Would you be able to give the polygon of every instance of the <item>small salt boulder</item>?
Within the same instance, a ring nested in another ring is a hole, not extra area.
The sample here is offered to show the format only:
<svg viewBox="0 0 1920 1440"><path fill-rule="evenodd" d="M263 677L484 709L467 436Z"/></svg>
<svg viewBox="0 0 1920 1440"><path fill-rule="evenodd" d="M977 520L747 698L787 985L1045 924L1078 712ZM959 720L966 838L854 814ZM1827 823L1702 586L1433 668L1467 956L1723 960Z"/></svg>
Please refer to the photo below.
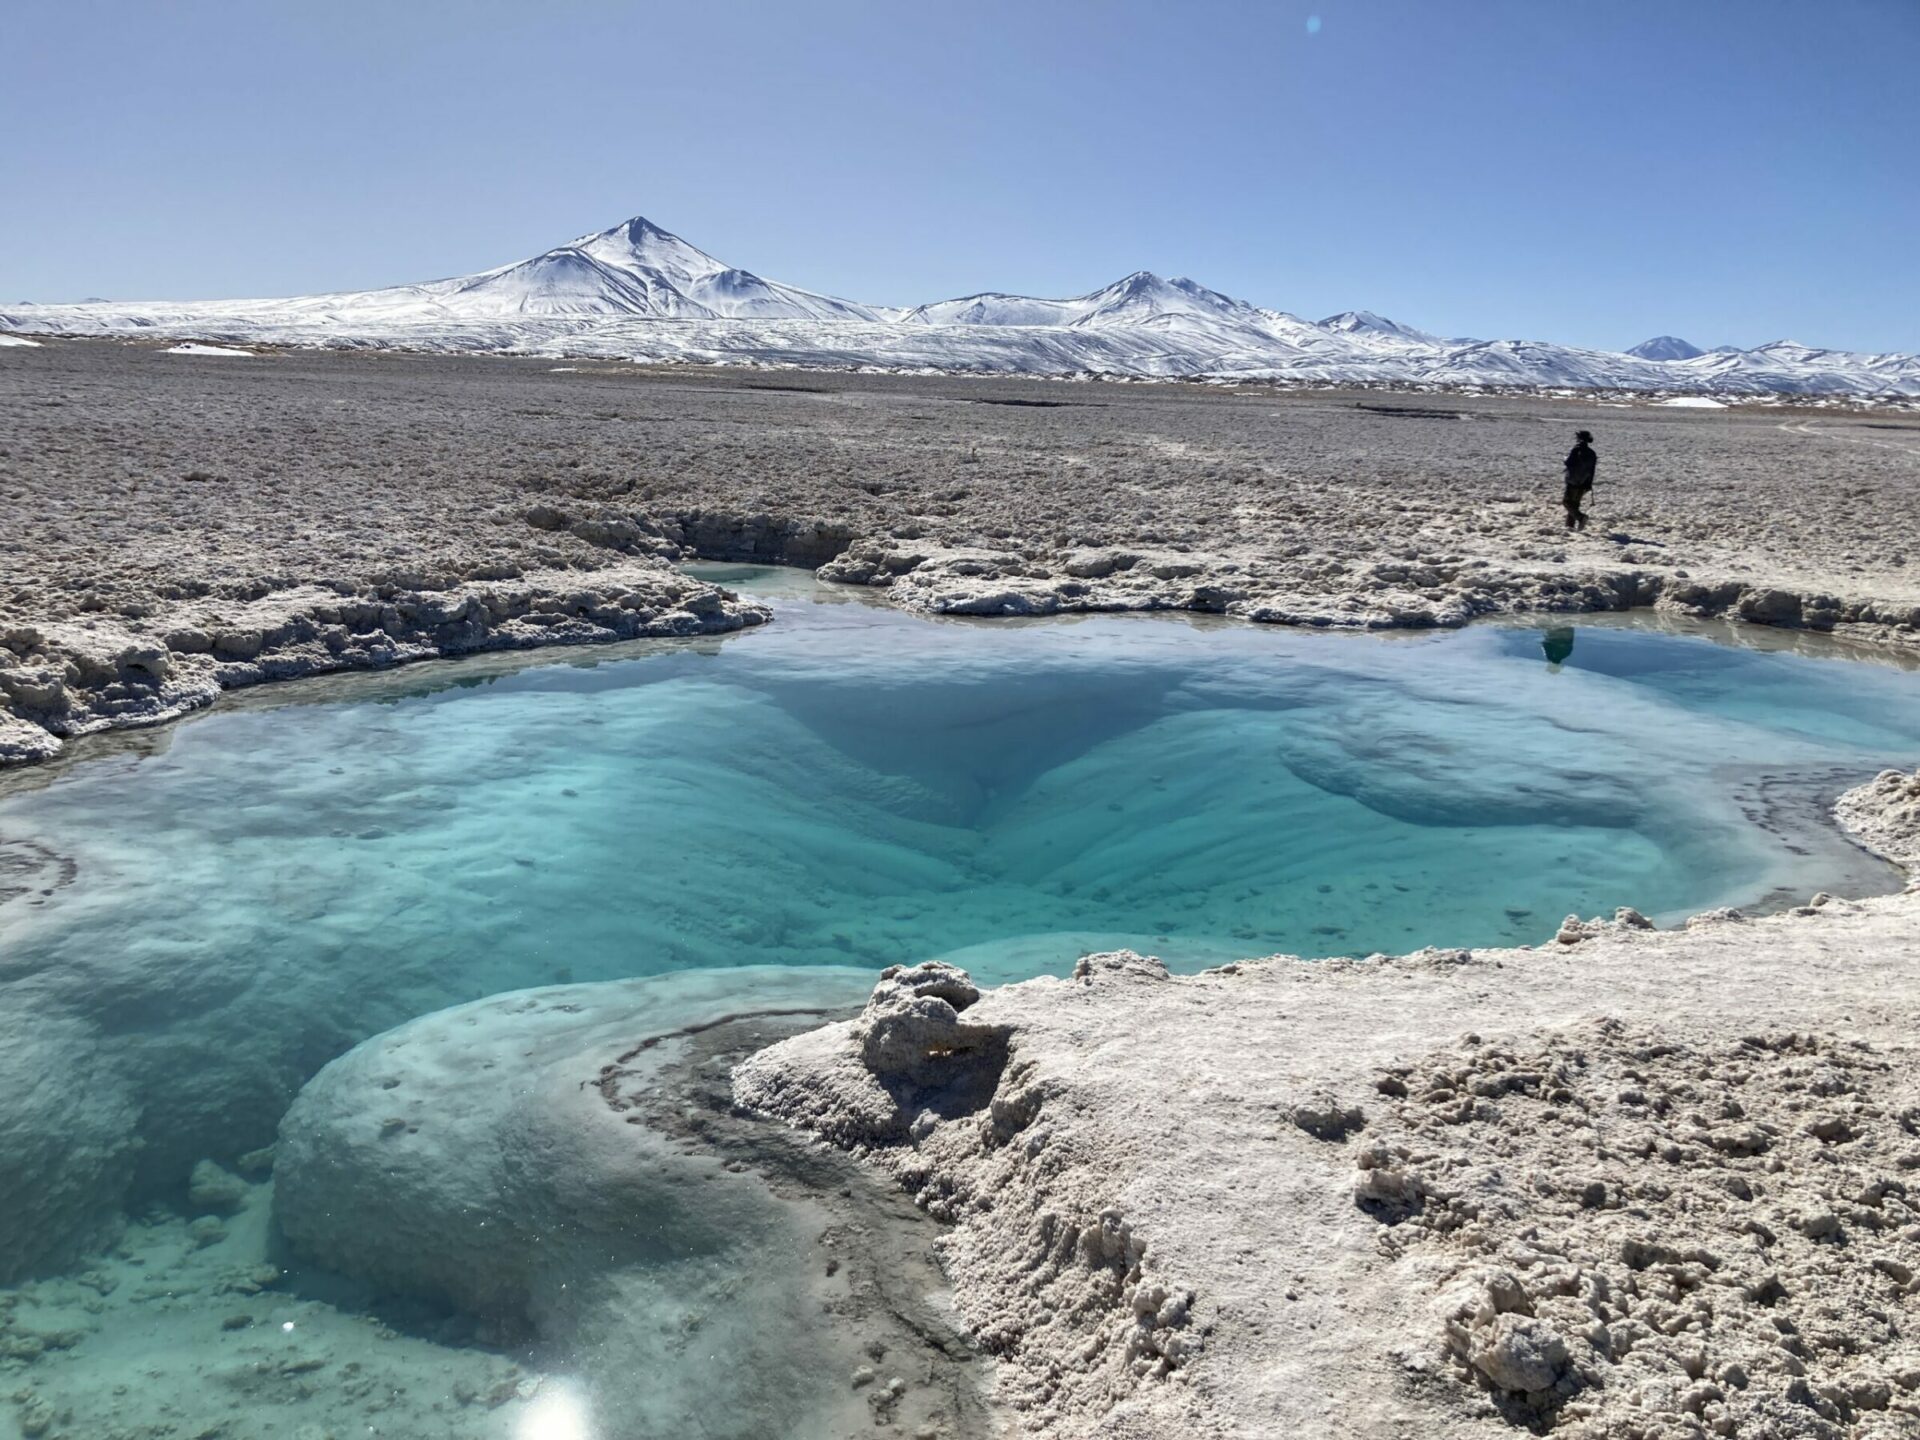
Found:
<svg viewBox="0 0 1920 1440"><path fill-rule="evenodd" d="M1356 1158L1357 1171L1353 1184L1356 1203L1386 1210L1419 1210L1428 1193L1424 1181L1411 1166L1409 1153L1404 1146L1390 1146L1382 1141L1375 1141L1360 1151Z"/></svg>
<svg viewBox="0 0 1920 1440"><path fill-rule="evenodd" d="M1329 1093L1318 1092L1288 1107L1285 1113L1294 1125L1316 1139L1331 1142L1340 1142L1365 1125L1364 1113L1359 1106L1341 1100Z"/></svg>
<svg viewBox="0 0 1920 1440"><path fill-rule="evenodd" d="M912 967L892 966L884 970L855 1028L863 1061L874 1074L900 1076L923 1083L937 1078L955 1056L968 1054L1001 1037L999 1030L963 1023L959 1014L978 1000L980 993L964 970L939 962L926 962Z"/></svg>
<svg viewBox="0 0 1920 1440"><path fill-rule="evenodd" d="M1576 914L1568 914L1553 938L1557 944L1569 946L1579 943L1595 932Z"/></svg>
<svg viewBox="0 0 1920 1440"><path fill-rule="evenodd" d="M1147 956L1128 950L1083 955L1075 964L1072 978L1087 984L1110 979L1162 981L1170 979L1170 973L1164 962L1157 957Z"/></svg>
<svg viewBox="0 0 1920 1440"><path fill-rule="evenodd" d="M1551 1390L1570 1372L1571 1356L1565 1340L1551 1326L1534 1317L1515 1313L1497 1315L1492 1323L1475 1331L1469 1357L1471 1365L1497 1389L1518 1394L1534 1395Z"/></svg>
<svg viewBox="0 0 1920 1440"><path fill-rule="evenodd" d="M209 1159L203 1159L194 1166L189 1180L188 1197L194 1210L213 1214L232 1213L244 1205L249 1187L245 1181Z"/></svg>
<svg viewBox="0 0 1920 1440"><path fill-rule="evenodd" d="M1534 1309L1531 1297L1520 1280L1508 1270L1482 1269L1463 1277L1443 1290L1435 1303L1435 1310L1459 1353L1466 1354L1460 1339L1467 1333L1488 1326L1498 1317L1508 1314L1532 1316Z"/></svg>
<svg viewBox="0 0 1920 1440"><path fill-rule="evenodd" d="M213 638L212 651L216 659L228 661L248 661L258 658L265 646L265 636L258 629L236 629L218 632Z"/></svg>

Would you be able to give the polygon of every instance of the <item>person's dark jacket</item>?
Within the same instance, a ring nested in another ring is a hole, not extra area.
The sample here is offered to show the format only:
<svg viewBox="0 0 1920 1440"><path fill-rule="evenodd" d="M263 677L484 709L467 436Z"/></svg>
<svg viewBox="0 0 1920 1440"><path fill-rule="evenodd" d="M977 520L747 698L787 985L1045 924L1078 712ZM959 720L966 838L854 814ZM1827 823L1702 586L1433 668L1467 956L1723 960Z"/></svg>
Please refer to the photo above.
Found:
<svg viewBox="0 0 1920 1440"><path fill-rule="evenodd" d="M1565 462L1565 477L1568 488L1584 490L1592 488L1597 462L1596 452L1586 442L1580 442L1570 451Z"/></svg>

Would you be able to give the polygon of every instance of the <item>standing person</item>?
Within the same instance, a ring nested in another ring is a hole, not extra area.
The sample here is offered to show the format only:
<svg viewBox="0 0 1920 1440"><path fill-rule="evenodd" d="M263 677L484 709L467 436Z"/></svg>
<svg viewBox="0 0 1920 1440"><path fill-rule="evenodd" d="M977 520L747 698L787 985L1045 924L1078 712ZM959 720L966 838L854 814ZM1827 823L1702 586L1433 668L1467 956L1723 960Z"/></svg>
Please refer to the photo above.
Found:
<svg viewBox="0 0 1920 1440"><path fill-rule="evenodd" d="M1563 503L1566 510L1566 525L1569 530L1585 530L1589 518L1581 508L1583 499L1593 487L1597 460L1596 452L1591 448L1592 434L1584 429L1577 432L1575 445L1565 460L1565 484Z"/></svg>

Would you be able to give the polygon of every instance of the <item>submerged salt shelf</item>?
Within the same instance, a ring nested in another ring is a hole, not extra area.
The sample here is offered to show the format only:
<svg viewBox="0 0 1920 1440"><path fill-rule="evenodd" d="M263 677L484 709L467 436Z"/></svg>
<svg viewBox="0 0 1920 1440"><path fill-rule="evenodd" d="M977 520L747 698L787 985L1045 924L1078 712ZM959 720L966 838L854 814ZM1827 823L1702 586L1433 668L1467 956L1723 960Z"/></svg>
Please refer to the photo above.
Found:
<svg viewBox="0 0 1920 1440"><path fill-rule="evenodd" d="M495 658L269 692L136 742L117 740L0 806L0 1194L0 1279L50 1275L0 1296L0 1365L23 1372L26 1412L71 1410L79 1433L148 1425L185 1434L269 1415L338 1432L509 1434L529 1424L662 1425L704 1393L698 1377L738 1370L712 1434L748 1433L770 1400L743 1377L784 1373L782 1354L754 1351L720 1296L754 1293L796 1325L821 1296L778 1267L832 1221L727 1203L764 1242L730 1247L703 1231L655 1265L640 1236L669 1222L650 1204L629 1236L564 1218L545 1229L622 1258L589 1305L561 1249L526 1241L526 1168L454 1196L459 1225L437 1222L435 1190L379 1232L385 1163L434 1174L433 1116L454 1118L447 1154L517 1153L497 1137L561 1123L572 1070L543 1090L515 1067L518 1020L640 1036L751 1008L843 1005L884 963L949 957L989 982L1064 970L1085 950L1131 944L1185 969L1278 951L1316 955L1545 941L1563 916L1631 905L1663 919L1706 907L1892 889L1896 878L1824 823L1824 803L1847 784L1920 751L1920 675L1608 626L1497 627L1389 637L1300 633L1160 618L980 623L921 619L772 571L709 571L771 599L779 623L743 636L511 663ZM270 1238L267 1143L316 1071L376 1035L308 1089L290 1124L282 1219L315 1248L360 1256L357 1288L285 1270ZM346 1202L332 1186L364 1162L362 1210L336 1234L311 1220ZM405 1230L470 1249L417 1271ZM371 1281L426 1307L404 1325L375 1304ZM485 1032L499 1053L464 1074L460 1036ZM442 1058L381 1071L394 1047L429 1044ZM808 1402L829 1434L846 1395L835 1385ZM606 1386L645 1362L658 1370L646 1386ZM533 986L533 999L437 1013ZM423 1111L415 1082L430 1070L442 1087Z"/></svg>

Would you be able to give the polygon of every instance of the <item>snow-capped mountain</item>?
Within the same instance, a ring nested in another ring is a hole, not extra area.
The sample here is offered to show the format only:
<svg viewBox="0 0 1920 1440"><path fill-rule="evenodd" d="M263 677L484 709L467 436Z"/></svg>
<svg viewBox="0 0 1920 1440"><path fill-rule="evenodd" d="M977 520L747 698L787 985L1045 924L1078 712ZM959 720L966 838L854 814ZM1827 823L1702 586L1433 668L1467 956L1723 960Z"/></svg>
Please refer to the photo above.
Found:
<svg viewBox="0 0 1920 1440"><path fill-rule="evenodd" d="M1440 337L1393 321L1369 311L1346 311L1317 322L1321 328L1340 334L1408 341L1423 345L1440 345L1446 343Z"/></svg>
<svg viewBox="0 0 1920 1440"><path fill-rule="evenodd" d="M1078 297L1057 300L990 293L914 307L901 316L903 323L930 325L1037 326L1067 326L1093 329L1156 323L1165 326L1170 320L1188 319L1235 324L1258 324L1260 313L1253 306L1211 290L1185 278L1166 279L1142 270L1100 289Z"/></svg>
<svg viewBox="0 0 1920 1440"><path fill-rule="evenodd" d="M1366 311L1349 311L1315 322L1222 294L1193 281L1141 271L1081 296L1053 299L988 292L901 309L862 304L777 282L726 264L640 216L527 259L472 275L383 289L271 300L108 302L0 308L0 330L24 334L163 337L243 344L385 348L712 363L957 372L1550 389L1588 388L1735 394L1817 393L1879 398L1920 396L1920 356L1850 354L1781 341L1752 350L1701 350L1668 335L1619 354L1534 341L1446 339Z"/></svg>
<svg viewBox="0 0 1920 1440"><path fill-rule="evenodd" d="M1635 357L1660 361L1694 359L1705 352L1683 339L1668 334L1646 340L1624 352Z"/></svg>
<svg viewBox="0 0 1920 1440"><path fill-rule="evenodd" d="M639 216L520 263L471 277L443 283L437 299L462 313L537 316L625 315L670 319L761 319L878 320L873 309L771 281L726 265Z"/></svg>

